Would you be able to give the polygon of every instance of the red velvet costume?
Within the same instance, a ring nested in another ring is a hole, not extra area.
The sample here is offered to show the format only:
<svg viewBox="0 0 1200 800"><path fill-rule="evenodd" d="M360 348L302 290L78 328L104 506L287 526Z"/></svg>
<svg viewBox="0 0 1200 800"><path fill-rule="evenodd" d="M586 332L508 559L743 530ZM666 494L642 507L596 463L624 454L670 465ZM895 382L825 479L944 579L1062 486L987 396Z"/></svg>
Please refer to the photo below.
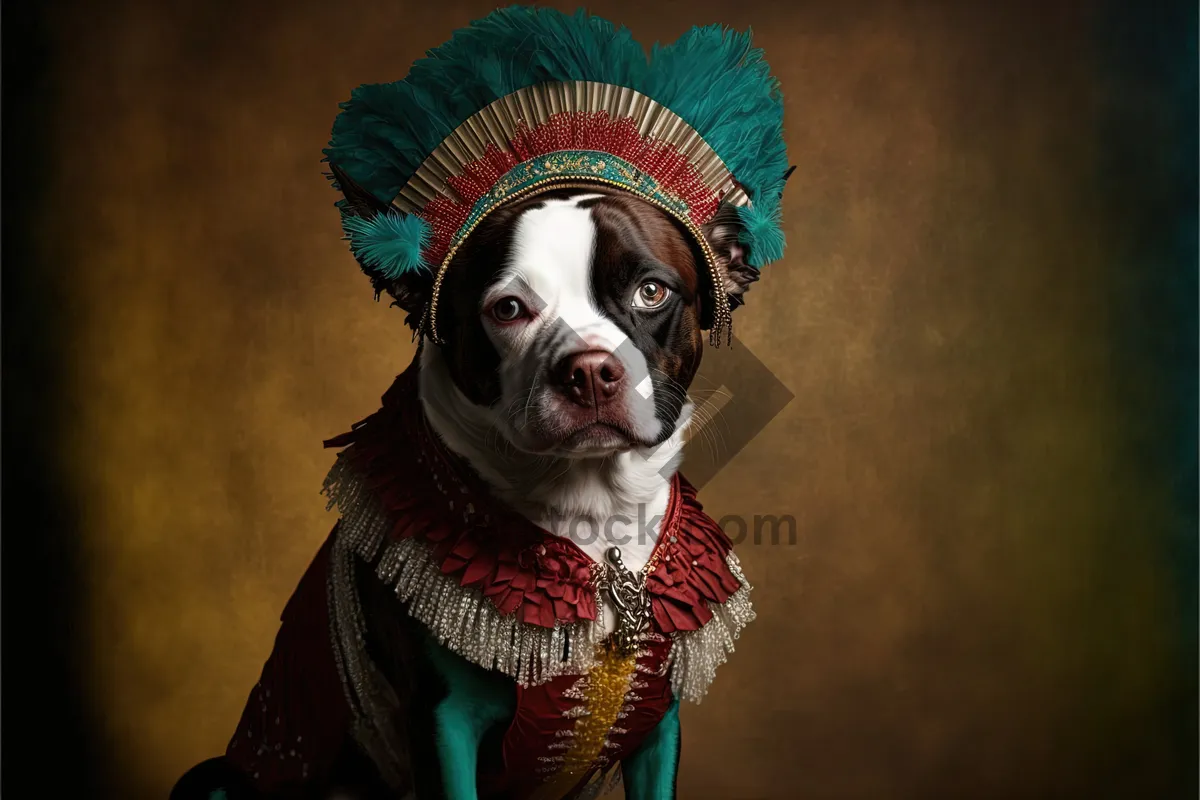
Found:
<svg viewBox="0 0 1200 800"><path fill-rule="evenodd" d="M360 713L338 642L334 582L338 536L346 536L350 549L373 564L380 579L396 586L397 602L446 646L483 667L514 675L515 714L502 739L502 764L479 770L480 797L529 797L548 779L577 786L631 754L662 718L677 694L700 695L742 625L752 617L744 582L723 531L702 510L691 485L675 476L655 555L658 563L646 578L652 609L652 631L628 661L596 654L598 565L570 540L546 532L497 502L464 462L447 451L425 420L417 395L416 365L397 378L378 412L326 445L343 448L332 492L341 492L343 519L317 555L285 609L275 647L249 699L226 756L262 792L276 792L325 775ZM346 513L348 495L355 504L370 503L373 542ZM471 615L469 624L450 620L445 598L453 596ZM515 655L501 649L523 635L542 643ZM489 627L504 626L495 654L473 640L487 638ZM402 567L389 566L389 550L407 543ZM437 591L442 599L423 606L423 599ZM568 631L591 631L583 642ZM546 639L557 629L565 638Z"/></svg>

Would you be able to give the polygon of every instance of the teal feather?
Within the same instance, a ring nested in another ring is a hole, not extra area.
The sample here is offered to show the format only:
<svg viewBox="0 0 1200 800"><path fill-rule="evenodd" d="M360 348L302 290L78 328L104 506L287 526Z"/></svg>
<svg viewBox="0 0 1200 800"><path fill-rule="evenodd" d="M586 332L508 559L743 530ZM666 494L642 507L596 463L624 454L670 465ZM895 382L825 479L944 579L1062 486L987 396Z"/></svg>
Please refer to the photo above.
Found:
<svg viewBox="0 0 1200 800"><path fill-rule="evenodd" d="M350 241L350 249L363 266L372 274L388 280L395 280L409 272L428 269L422 258L422 251L427 246L431 232L428 223L419 217L394 213L386 213L370 218L343 214L343 228Z"/></svg>
<svg viewBox="0 0 1200 800"><path fill-rule="evenodd" d="M738 239L749 249L748 263L753 267L760 268L783 257L785 238L780 223L778 203L771 207L766 204L739 207L738 211L743 227Z"/></svg>
<svg viewBox="0 0 1200 800"><path fill-rule="evenodd" d="M669 46L654 45L649 57L627 29L581 11L571 15L545 8L514 6L493 13L455 32L451 39L414 64L406 78L398 82L360 86L341 107L325 156L381 201L390 203L428 155L455 129L484 106L519 89L544 82L586 80L627 87L646 94L687 121L719 155L756 205L746 243L761 254L781 252L782 233L769 228L779 220L779 201L788 164L783 136L783 103L778 81L772 76L762 51L752 46L750 32L735 32L718 25L693 28Z"/></svg>
<svg viewBox="0 0 1200 800"><path fill-rule="evenodd" d="M693 28L672 44L652 49L650 73L642 91L680 116L699 132L748 192L754 207L738 209L744 226L739 239L749 248L751 264L760 267L782 256L784 236L779 224L781 197L788 165L783 130L784 109L779 83L771 74L761 49L751 47L751 32L734 32L717 25Z"/></svg>

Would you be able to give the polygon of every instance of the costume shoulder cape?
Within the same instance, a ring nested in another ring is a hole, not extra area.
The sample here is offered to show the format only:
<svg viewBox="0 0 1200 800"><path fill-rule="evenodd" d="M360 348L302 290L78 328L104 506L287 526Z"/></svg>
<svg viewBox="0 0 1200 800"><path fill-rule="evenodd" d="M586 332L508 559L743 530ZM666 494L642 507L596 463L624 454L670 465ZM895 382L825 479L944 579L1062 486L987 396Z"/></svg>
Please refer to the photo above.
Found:
<svg viewBox="0 0 1200 800"><path fill-rule="evenodd" d="M402 374L385 395L381 409L326 445L343 448L324 485L331 506L341 512L341 545L376 566L376 572L442 644L480 666L506 673L523 685L535 685L562 674L581 674L590 668L602 630L597 611L595 563L572 542L542 530L491 497L469 467L448 452L425 420L417 395L418 374L415 365ZM672 687L678 697L699 702L742 629L754 616L747 583L730 542L717 523L704 513L693 486L677 474L660 532L660 564L647 578L655 628L672 638Z"/></svg>

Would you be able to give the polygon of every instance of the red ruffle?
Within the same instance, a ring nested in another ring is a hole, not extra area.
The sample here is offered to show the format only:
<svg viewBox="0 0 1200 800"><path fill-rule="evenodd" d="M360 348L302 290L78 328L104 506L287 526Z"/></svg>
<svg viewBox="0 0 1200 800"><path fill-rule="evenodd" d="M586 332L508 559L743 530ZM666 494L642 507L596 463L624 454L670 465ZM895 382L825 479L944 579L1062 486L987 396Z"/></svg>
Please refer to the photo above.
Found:
<svg viewBox="0 0 1200 800"><path fill-rule="evenodd" d="M676 475L672 491L672 497L660 537L661 558L657 567L647 578L655 622L663 634L697 630L713 617L709 604L724 604L742 585L732 573L726 561L733 545L715 520L704 513L694 488L681 475Z"/></svg>
<svg viewBox="0 0 1200 800"><path fill-rule="evenodd" d="M446 449L424 418L417 392L418 369L415 360L383 397L383 408L345 433L325 443L326 447L347 447L343 454L354 472L381 503L393 524L390 536L394 541L414 537L428 543L444 574L457 576L461 586L479 589L502 614L518 614L521 622L546 627L596 618L595 579L599 566L570 540L546 532L490 496L487 487L464 462ZM732 545L715 521L704 514L693 487L677 475L659 537L659 565L647 579L655 621L662 633L696 630L713 617L708 604L725 602L741 585L725 562Z"/></svg>

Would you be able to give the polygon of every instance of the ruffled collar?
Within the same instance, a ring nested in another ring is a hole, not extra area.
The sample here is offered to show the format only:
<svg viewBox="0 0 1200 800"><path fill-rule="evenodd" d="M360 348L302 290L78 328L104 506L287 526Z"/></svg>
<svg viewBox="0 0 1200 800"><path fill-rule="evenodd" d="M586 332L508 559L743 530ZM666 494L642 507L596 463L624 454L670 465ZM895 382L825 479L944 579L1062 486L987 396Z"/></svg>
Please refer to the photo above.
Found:
<svg viewBox="0 0 1200 800"><path fill-rule="evenodd" d="M384 517L383 540L397 543L413 539L426 545L440 572L463 588L477 590L505 617L514 616L520 622L546 629L597 619L596 593L600 567L572 541L543 530L495 498L467 463L446 448L425 418L418 396L418 368L415 360L384 395L381 409L324 445L343 449L338 461L375 500ZM655 625L663 635L697 631L713 618L713 606L721 606L743 587L729 541L717 523L704 513L693 488L681 475L673 478L669 506L660 527L657 566L647 579Z"/></svg>

